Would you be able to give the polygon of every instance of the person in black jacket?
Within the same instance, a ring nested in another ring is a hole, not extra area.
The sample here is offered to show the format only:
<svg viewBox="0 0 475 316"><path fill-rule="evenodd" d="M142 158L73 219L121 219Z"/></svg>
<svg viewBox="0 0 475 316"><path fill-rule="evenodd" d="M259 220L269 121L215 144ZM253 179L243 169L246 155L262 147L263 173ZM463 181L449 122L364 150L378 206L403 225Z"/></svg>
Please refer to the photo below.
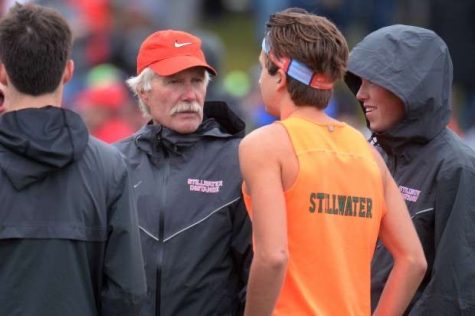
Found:
<svg viewBox="0 0 475 316"><path fill-rule="evenodd" d="M242 180L238 160L238 145L244 134L244 123L222 102L204 102L208 81L216 72L206 61L199 38L189 33L173 30L157 31L147 37L140 47L137 60L137 75L127 81L130 88L138 96L140 108L151 121L132 136L116 144L128 161L138 202L139 221L148 289L148 295L140 315L239 315L243 313L245 293L252 252L251 241L251 225L241 195Z"/></svg>
<svg viewBox="0 0 475 316"><path fill-rule="evenodd" d="M355 93L362 106L369 127L378 147L386 157L386 162L399 187L407 205L425 252L428 264L428 269L425 277L406 313L412 315L475 315L475 235L472 230L475 219L475 195L473 191L475 180L475 153L468 147L447 126L449 121L453 70L451 57L444 41L432 30L406 25L393 25L378 30L370 34L354 47L350 55L346 81ZM376 306L392 265L392 259L384 247L377 245L372 267L372 306Z"/></svg>
<svg viewBox="0 0 475 316"><path fill-rule="evenodd" d="M77 114L61 107L63 86L72 78L74 65L70 57L72 42L71 31L66 21L54 10L31 4L16 4L0 22L0 87L5 96L4 103L5 110L0 119L0 315L17 316L55 316L138 315L138 309L146 292L146 286L140 244L136 210L126 165L117 149L89 136L86 126Z"/></svg>

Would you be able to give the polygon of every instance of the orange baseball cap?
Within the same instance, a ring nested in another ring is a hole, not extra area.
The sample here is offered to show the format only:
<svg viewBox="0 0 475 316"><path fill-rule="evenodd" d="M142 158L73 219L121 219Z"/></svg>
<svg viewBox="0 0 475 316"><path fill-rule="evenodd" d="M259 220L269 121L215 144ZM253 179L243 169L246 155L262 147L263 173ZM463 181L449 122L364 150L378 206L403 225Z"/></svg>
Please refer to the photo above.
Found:
<svg viewBox="0 0 475 316"><path fill-rule="evenodd" d="M137 60L137 74L140 74L146 67L150 67L154 71L161 76L168 76L189 68L199 66L205 67L213 76L217 74L214 68L207 63L203 52L201 48L201 40L197 37L185 32L173 30L158 31L148 36L142 44L139 50Z"/></svg>

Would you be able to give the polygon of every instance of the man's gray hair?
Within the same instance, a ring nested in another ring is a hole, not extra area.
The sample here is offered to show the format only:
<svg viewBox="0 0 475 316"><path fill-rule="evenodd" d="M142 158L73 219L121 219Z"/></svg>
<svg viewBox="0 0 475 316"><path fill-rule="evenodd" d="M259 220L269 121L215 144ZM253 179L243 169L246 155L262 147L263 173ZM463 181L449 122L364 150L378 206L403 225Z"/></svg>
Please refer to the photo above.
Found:
<svg viewBox="0 0 475 316"><path fill-rule="evenodd" d="M138 75L130 78L126 80L127 85L135 96L137 96L140 110L141 110L144 117L150 117L151 115L149 107L145 104L144 104L139 95L139 91L151 91L152 87L151 83L154 78L160 78L160 76L153 71L150 67L147 67ZM205 69L205 86L207 86L211 79L210 73Z"/></svg>

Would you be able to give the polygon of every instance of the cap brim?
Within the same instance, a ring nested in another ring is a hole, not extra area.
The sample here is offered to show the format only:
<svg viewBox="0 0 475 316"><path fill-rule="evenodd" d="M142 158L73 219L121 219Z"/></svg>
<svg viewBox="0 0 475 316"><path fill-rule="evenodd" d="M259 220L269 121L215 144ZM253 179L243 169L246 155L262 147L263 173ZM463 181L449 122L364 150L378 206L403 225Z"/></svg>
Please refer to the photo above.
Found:
<svg viewBox="0 0 475 316"><path fill-rule="evenodd" d="M201 60L195 57L191 56L179 56L171 58L165 59L149 65L150 68L160 76L168 76L172 75L189 68L198 67L203 67L207 69L211 74L215 76L217 74L216 70Z"/></svg>

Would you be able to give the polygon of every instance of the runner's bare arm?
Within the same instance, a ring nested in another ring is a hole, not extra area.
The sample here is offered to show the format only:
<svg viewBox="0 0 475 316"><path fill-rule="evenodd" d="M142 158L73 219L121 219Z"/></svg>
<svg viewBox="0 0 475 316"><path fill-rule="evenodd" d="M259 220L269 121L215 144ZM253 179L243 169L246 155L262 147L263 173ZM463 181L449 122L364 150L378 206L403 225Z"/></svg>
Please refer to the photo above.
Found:
<svg viewBox="0 0 475 316"><path fill-rule="evenodd" d="M252 220L253 228L254 254L248 285L245 315L255 315L262 316L271 314L282 286L287 266L288 255L287 242L286 213L281 174L281 165L277 159L279 142L276 133L282 132L283 128L274 124L255 131L247 136L241 143L239 151L240 163L246 190L251 195L253 210Z"/></svg>

